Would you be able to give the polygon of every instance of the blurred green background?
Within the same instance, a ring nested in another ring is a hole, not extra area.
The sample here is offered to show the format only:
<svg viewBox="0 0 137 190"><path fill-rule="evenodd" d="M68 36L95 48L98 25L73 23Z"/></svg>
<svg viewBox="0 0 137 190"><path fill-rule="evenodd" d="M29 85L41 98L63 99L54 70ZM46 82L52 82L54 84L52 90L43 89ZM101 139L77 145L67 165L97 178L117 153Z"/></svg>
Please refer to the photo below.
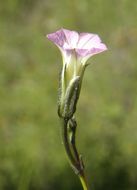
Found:
<svg viewBox="0 0 137 190"><path fill-rule="evenodd" d="M110 50L94 57L89 60L92 64L88 67L85 74L80 98L77 110L78 127L77 136L77 145L80 152L82 153L91 190L137 190L137 2L129 0L43 0L0 0L0 190L78 190L82 189L79 181L71 169L67 161L63 146L61 142L60 125L57 114L57 103L58 76L61 68L62 62L60 53L54 45L46 39L45 34L55 31L62 27L83 32L97 33L107 45Z"/></svg>

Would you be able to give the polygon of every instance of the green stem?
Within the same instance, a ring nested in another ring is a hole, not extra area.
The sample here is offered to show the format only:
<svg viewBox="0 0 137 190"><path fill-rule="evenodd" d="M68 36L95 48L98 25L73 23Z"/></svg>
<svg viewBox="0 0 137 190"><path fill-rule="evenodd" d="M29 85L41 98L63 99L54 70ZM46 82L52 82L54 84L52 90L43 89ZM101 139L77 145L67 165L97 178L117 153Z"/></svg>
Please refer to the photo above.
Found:
<svg viewBox="0 0 137 190"><path fill-rule="evenodd" d="M62 124L62 136L63 142L67 156L70 164L75 173L78 175L82 185L83 189L84 190L89 190L86 179L84 174L84 170L83 166L82 159L79 155L76 148L75 143L75 131L73 135L73 141L72 145L69 141L68 134L68 125L69 119L63 118L61 118ZM71 151L73 150L74 152Z"/></svg>
<svg viewBox="0 0 137 190"><path fill-rule="evenodd" d="M79 175L79 178L81 182L83 189L84 190L89 190L87 183L87 182L84 175Z"/></svg>
<svg viewBox="0 0 137 190"><path fill-rule="evenodd" d="M73 156L72 152L71 151L70 144L69 146L68 132L67 127L68 123L68 119L63 118L61 119L62 123L62 138L66 153L70 164L72 168L75 172L75 173L79 173L79 170L76 164L75 159Z"/></svg>
<svg viewBox="0 0 137 190"><path fill-rule="evenodd" d="M77 124L75 119L73 115L73 118L70 119L68 124L69 128L70 143L70 145L74 154L75 160L77 160L78 163L80 163L79 156L76 146L75 140L76 140L75 136L76 132Z"/></svg>

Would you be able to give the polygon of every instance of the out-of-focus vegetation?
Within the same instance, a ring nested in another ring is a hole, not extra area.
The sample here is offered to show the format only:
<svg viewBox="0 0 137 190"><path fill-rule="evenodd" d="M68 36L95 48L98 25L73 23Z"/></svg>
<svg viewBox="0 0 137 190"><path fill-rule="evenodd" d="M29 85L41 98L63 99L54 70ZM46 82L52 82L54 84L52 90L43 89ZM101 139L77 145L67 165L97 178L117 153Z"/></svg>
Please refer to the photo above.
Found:
<svg viewBox="0 0 137 190"><path fill-rule="evenodd" d="M62 64L60 52L45 38L45 34L52 32L62 27L83 32L87 32L98 33L106 44L108 45L109 51L93 57L89 62L95 63L87 68L83 82L83 86L77 110L77 116L79 125L77 135L77 144L86 164L86 170L91 189L100 190L137 190L137 78L137 2L129 0L72 0L1 0L0 3L0 190L52 190L56 189L65 190L76 190L81 189L80 183L68 164L61 141L60 130L60 126L56 111L56 106L58 82L58 75Z"/></svg>

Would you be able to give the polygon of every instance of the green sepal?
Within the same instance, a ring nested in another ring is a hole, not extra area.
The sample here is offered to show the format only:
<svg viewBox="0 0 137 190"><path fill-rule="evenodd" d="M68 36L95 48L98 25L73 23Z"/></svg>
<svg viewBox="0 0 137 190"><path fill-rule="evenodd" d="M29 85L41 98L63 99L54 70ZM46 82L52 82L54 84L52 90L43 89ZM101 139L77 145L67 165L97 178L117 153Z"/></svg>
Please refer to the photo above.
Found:
<svg viewBox="0 0 137 190"><path fill-rule="evenodd" d="M64 99L64 103L63 116L66 118L71 118L75 112L76 111L76 107L80 92L80 88L81 84L80 86L81 79L80 81L80 76L77 76L71 80L69 85L66 91L65 97Z"/></svg>

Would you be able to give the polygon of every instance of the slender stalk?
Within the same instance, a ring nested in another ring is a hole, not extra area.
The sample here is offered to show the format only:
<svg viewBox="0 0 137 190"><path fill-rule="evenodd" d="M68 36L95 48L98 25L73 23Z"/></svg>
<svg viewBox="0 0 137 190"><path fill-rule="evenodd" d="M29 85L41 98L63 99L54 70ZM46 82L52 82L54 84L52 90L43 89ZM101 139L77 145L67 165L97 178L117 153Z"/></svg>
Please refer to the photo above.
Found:
<svg viewBox="0 0 137 190"><path fill-rule="evenodd" d="M76 141L76 137L75 137L77 125L75 118L74 117L70 119L68 124L70 136L70 145L74 154L74 156L78 163L80 163L79 156L76 146L76 142L74 141Z"/></svg>
<svg viewBox="0 0 137 190"><path fill-rule="evenodd" d="M83 189L84 190L89 190L87 183L87 182L84 175L79 175L79 178L81 182Z"/></svg>
<svg viewBox="0 0 137 190"><path fill-rule="evenodd" d="M83 190L87 190L89 189L88 187L86 178L84 174L84 164L82 158L81 154L80 156L77 150L76 143L76 135L77 123L73 115L73 119L72 117L69 121L69 129L71 133L70 140L70 144L75 157L75 158L79 164L80 168L80 172L79 175L78 175L82 185L83 189Z"/></svg>
<svg viewBox="0 0 137 190"><path fill-rule="evenodd" d="M61 117L62 125L62 138L66 153L70 164L72 168L76 174L79 173L79 170L76 163L75 158L74 158L72 153L71 150L69 143L68 134L67 126L68 122L68 119L62 118Z"/></svg>
<svg viewBox="0 0 137 190"><path fill-rule="evenodd" d="M83 189L84 190L89 190L86 179L84 174L84 170L83 163L81 156L79 156L75 143L75 133L76 127L74 131L72 131L72 139L69 139L68 134L68 127L69 119L63 118L61 118L62 124L62 138L66 153L70 164L75 173L78 175L82 185ZM74 123L76 126L76 121ZM73 123L72 126L70 127L73 127ZM73 140L73 144L72 142Z"/></svg>

